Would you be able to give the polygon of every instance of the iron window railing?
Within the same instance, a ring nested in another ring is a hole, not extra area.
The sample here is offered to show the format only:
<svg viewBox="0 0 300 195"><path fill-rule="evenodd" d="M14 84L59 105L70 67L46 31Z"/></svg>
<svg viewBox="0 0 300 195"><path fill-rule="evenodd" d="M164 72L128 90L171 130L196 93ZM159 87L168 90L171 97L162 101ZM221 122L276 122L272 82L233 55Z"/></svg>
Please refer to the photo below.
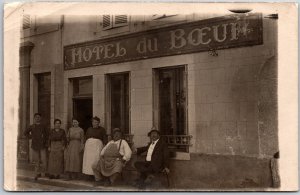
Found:
<svg viewBox="0 0 300 195"><path fill-rule="evenodd" d="M192 145L191 142L191 140L192 136L190 135L163 135L161 136L165 138L165 139L168 144L168 145L179 146L188 146Z"/></svg>

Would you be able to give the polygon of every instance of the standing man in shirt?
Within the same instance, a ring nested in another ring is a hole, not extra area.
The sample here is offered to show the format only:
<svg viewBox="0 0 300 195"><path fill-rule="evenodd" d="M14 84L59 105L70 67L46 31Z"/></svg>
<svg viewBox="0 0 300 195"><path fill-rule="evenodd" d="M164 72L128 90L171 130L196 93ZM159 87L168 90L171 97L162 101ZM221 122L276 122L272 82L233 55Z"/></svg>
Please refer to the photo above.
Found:
<svg viewBox="0 0 300 195"><path fill-rule="evenodd" d="M35 113L34 116L34 122L33 124L29 126L29 128L25 130L24 135L27 137L32 139L32 143L31 146L33 154L32 153L33 161L35 165L35 169L36 175L34 179L36 180L43 175L41 173L45 173L47 168L47 161L46 152L48 137L48 131L46 127L41 122L41 114L39 113Z"/></svg>
<svg viewBox="0 0 300 195"><path fill-rule="evenodd" d="M160 138L160 133L154 126L148 134L149 137L151 142L147 146L139 148L137 148L137 155L138 155L146 151L147 151L147 155L145 161L139 161L134 164L136 168L140 174L140 176L139 187L144 188L146 183L151 183L152 179L154 178L154 174L157 173L164 172L168 174L169 172L169 153L167 144Z"/></svg>

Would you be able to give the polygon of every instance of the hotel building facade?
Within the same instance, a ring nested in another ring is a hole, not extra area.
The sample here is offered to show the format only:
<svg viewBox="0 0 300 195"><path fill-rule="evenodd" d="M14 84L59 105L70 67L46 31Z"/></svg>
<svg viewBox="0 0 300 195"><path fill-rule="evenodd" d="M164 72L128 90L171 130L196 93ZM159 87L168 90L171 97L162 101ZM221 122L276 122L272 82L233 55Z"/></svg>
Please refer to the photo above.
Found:
<svg viewBox="0 0 300 195"><path fill-rule="evenodd" d="M37 112L42 114L44 123L51 129L55 118L60 118L65 129L70 128L72 116L77 118L84 130L89 128L91 116L98 116L109 135L114 127L120 127L126 134L126 139L135 147L144 146L149 140L147 134L153 126L157 127L167 142L172 153L170 180L174 188L192 188L216 186L223 187L241 187L246 186L269 187L273 185L271 164L274 155L278 150L277 105L277 24L276 17L259 13L230 13L223 15L203 15L199 14L181 15L155 15L143 16L139 15L59 16L40 17L25 15L21 32L20 61L21 89L20 94L20 119L18 144L18 159L30 160L30 143L22 136L22 132L33 120L33 114Z"/></svg>

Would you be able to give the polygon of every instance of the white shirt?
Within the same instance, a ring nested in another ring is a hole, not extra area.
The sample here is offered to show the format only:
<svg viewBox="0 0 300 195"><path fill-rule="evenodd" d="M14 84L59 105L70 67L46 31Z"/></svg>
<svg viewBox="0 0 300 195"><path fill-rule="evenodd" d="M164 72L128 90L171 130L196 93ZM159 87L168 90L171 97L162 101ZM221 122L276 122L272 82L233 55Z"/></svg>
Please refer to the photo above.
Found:
<svg viewBox="0 0 300 195"><path fill-rule="evenodd" d="M131 157L132 153L132 152L127 142L125 141L127 140L122 140L119 152L123 157L123 158L125 161L129 161ZM102 150L100 154L102 156L103 156L105 151L110 144L116 144L118 149L119 147L119 146L121 139L117 141L112 140L109 142L108 143Z"/></svg>
<svg viewBox="0 0 300 195"><path fill-rule="evenodd" d="M149 147L147 152L146 161L151 161L151 157L156 144L157 143L159 139L158 138L155 142L154 140L154 143L151 143Z"/></svg>

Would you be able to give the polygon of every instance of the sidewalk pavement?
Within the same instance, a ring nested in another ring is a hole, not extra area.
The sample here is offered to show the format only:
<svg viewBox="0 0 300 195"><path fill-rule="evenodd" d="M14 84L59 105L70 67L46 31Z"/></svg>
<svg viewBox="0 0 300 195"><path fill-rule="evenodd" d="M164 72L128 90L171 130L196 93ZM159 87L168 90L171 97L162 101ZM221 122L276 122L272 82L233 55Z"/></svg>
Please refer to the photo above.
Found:
<svg viewBox="0 0 300 195"><path fill-rule="evenodd" d="M30 170L21 169L17 169L17 181L28 181L33 182L41 184L63 187L67 190L64 191L140 191L136 188L128 185L122 185L122 184L114 186L94 186L94 182L92 181L76 180L66 180L66 175L62 175L60 179L51 179L44 177L38 178L37 182L34 179L35 175L34 171ZM36 189L36 191L41 191L41 189Z"/></svg>

